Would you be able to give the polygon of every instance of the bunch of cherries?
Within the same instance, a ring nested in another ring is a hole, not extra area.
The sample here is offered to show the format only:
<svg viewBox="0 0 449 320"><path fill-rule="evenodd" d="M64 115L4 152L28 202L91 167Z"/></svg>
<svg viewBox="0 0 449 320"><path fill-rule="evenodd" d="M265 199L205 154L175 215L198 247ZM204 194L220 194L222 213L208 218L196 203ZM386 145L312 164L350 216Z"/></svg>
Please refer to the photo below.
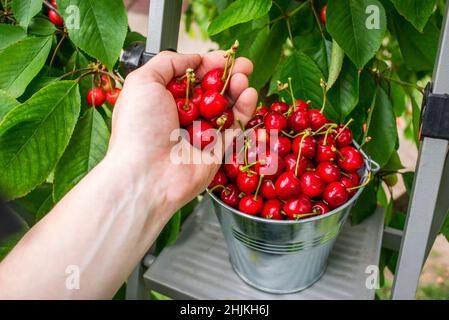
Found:
<svg viewBox="0 0 449 320"><path fill-rule="evenodd" d="M321 110L309 107L310 102L296 100L291 89L291 78L288 84L279 83L279 90L290 88L292 103L289 105L283 101L275 101L269 108L260 104L254 116L243 129L244 147L233 151L217 173L209 186L209 191L214 193L226 204L247 214L268 219L285 220L295 220L324 214L343 205L363 186L370 180L370 173L363 185L358 172L364 167L364 157L352 144L353 136L348 126L352 120L345 124L337 124L327 119L323 114L324 104Z"/></svg>
<svg viewBox="0 0 449 320"><path fill-rule="evenodd" d="M212 142L208 133L209 130L219 129L218 131L230 128L234 122L234 117L230 103L227 97L227 91L230 86L230 81L234 67L237 49L239 44L237 40L232 47L227 51L224 58L226 59L225 68L216 68L208 71L204 76L201 81L197 81L196 76L193 69L187 69L185 75L171 80L167 86L167 90L171 93L175 100L177 107L180 126L187 129L190 137L190 142L199 141L201 149L203 149ZM193 121L198 121L200 125L194 126Z"/></svg>
<svg viewBox="0 0 449 320"><path fill-rule="evenodd" d="M97 86L89 90L87 94L86 99L88 105L94 107L98 107L102 105L107 101L110 105L115 106L117 100L121 92L121 89L115 86L115 82L112 78L105 74L103 74Z"/></svg>

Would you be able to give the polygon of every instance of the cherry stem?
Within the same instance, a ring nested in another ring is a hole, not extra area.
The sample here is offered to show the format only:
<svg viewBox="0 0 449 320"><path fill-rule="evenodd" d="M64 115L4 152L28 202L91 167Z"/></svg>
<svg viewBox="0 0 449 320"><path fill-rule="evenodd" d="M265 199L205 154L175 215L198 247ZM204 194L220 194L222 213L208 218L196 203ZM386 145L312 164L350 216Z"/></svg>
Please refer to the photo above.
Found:
<svg viewBox="0 0 449 320"><path fill-rule="evenodd" d="M188 102L189 104L190 86L192 81L194 81L195 76L193 72L193 69L189 68L187 69L186 70L186 75L187 79L186 84L186 97L185 102L184 109L187 110L189 109Z"/></svg>
<svg viewBox="0 0 449 320"><path fill-rule="evenodd" d="M330 126L331 127L337 127L337 125L332 123L326 123L314 132L313 131L312 135L317 135L321 133L321 130L325 128Z"/></svg>
<svg viewBox="0 0 449 320"><path fill-rule="evenodd" d="M357 186L349 188L346 189L349 191L356 190L366 186L367 185L371 182L372 178L372 172L370 171L369 170L367 178L365 182Z"/></svg>
<svg viewBox="0 0 449 320"><path fill-rule="evenodd" d="M337 139L341 134L349 125L349 124L353 122L354 120L352 117L339 131L335 138L336 141Z"/></svg>
<svg viewBox="0 0 449 320"><path fill-rule="evenodd" d="M255 193L253 199L255 201L257 200L257 196L263 180L264 176L263 173L261 176L260 174L258 185Z"/></svg>
<svg viewBox="0 0 449 320"><path fill-rule="evenodd" d="M259 163L263 164L262 163L262 160L257 160L259 161L256 161L252 163L246 165L240 168L240 171L245 172L243 171L248 171L249 168Z"/></svg>
<svg viewBox="0 0 449 320"><path fill-rule="evenodd" d="M290 95L292 99L292 106L295 112L296 110L297 102L293 92L292 80L290 76L288 79L289 89Z"/></svg>
<svg viewBox="0 0 449 320"><path fill-rule="evenodd" d="M331 131L332 131L334 127L332 127L332 126L328 128L325 133L324 141L323 145L326 146L327 144L327 139L330 132Z"/></svg>
<svg viewBox="0 0 449 320"><path fill-rule="evenodd" d="M211 188L208 188L208 191L211 192L212 192L219 188L227 189L228 188L223 185L219 185L221 184L217 185Z"/></svg>
<svg viewBox="0 0 449 320"><path fill-rule="evenodd" d="M297 220L301 218L312 216L317 215L317 213L306 213L304 214L298 214L294 215L295 219Z"/></svg>
<svg viewBox="0 0 449 320"><path fill-rule="evenodd" d="M305 138L306 137L310 134L307 133L305 134L304 134L302 138L301 138L299 151L298 154L296 162L295 171L295 176L299 175L298 174L298 172L300 157L302 152L303 142Z"/></svg>
<svg viewBox="0 0 449 320"><path fill-rule="evenodd" d="M232 74L235 65L236 55L236 51L239 45L239 43L237 39L234 44L231 48L231 64L227 77L225 84L221 92L221 95L225 95L224 94L229 84Z"/></svg>
<svg viewBox="0 0 449 320"><path fill-rule="evenodd" d="M323 95L323 100L322 109L321 107L320 111L322 114L326 106L327 102L327 86L326 82L322 79L320 81L320 85L322 89Z"/></svg>

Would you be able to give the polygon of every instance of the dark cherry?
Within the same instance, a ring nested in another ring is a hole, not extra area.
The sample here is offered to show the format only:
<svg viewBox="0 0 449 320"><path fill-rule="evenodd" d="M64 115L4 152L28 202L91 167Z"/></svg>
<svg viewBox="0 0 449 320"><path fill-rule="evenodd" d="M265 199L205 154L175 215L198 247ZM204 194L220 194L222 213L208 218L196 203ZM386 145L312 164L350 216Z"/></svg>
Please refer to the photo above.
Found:
<svg viewBox="0 0 449 320"><path fill-rule="evenodd" d="M204 76L201 82L201 86L204 91L213 90L220 92L222 91L226 81L226 79L222 80L223 76L224 70L220 68L216 68L207 72Z"/></svg>
<svg viewBox="0 0 449 320"><path fill-rule="evenodd" d="M226 175L224 171L220 168L215 175L213 179L209 185L208 188L213 188L216 186L220 185L224 186L227 184L228 180ZM219 188L218 188L214 190L215 194L216 192L220 192L223 191Z"/></svg>
<svg viewBox="0 0 449 320"><path fill-rule="evenodd" d="M303 174L300 178L300 183L303 194L307 195L307 196L312 198L317 197L323 192L325 187L325 183L321 178L319 175L312 171Z"/></svg>
<svg viewBox="0 0 449 320"><path fill-rule="evenodd" d="M301 157L299 161L298 169L297 173L299 177L301 175L305 172L309 170L313 170L315 167L313 162L309 159L302 156ZM284 161L286 165L286 171L289 171L294 173L296 171L297 155L292 154L288 154L284 159Z"/></svg>
<svg viewBox="0 0 449 320"><path fill-rule="evenodd" d="M283 210L289 219L297 219L301 218L301 215L308 214L312 213L312 203L310 199L305 195L302 194L297 197L286 202L283 207Z"/></svg>
<svg viewBox="0 0 449 320"><path fill-rule="evenodd" d="M266 106L262 105L261 105L257 107L255 115L258 116L262 116L262 117L269 112L269 110Z"/></svg>
<svg viewBox="0 0 449 320"><path fill-rule="evenodd" d="M336 140L336 143L339 148L346 147L344 146L348 146L352 143L353 137L352 131L347 127L345 129L344 126L339 125L341 126L337 129L337 134L338 136Z"/></svg>
<svg viewBox="0 0 449 320"><path fill-rule="evenodd" d="M288 129L294 131L295 133L299 133L302 132L310 127L310 122L309 120L307 111L303 109L298 109L289 116L287 120L288 125Z"/></svg>
<svg viewBox="0 0 449 320"><path fill-rule="evenodd" d="M302 144L301 152L301 156L304 156L312 160L315 156L316 150L316 140L311 136L304 137L302 136L297 136L293 141L292 150L293 148L293 153L297 155L298 154L300 149L300 145Z"/></svg>
<svg viewBox="0 0 449 320"><path fill-rule="evenodd" d="M227 109L219 116L211 120L212 125L216 128L228 129L229 128L233 125L234 121L234 115L232 111L233 110Z"/></svg>
<svg viewBox="0 0 449 320"><path fill-rule="evenodd" d="M255 126L260 124L263 123L263 116L257 115L254 116L254 117L249 120L245 127L247 129L249 129L255 127Z"/></svg>
<svg viewBox="0 0 449 320"><path fill-rule="evenodd" d="M324 162L331 161L335 160L335 159L337 155L335 146L329 144L325 145L321 144L317 144L316 152L315 157L315 162L319 163Z"/></svg>
<svg viewBox="0 0 449 320"><path fill-rule="evenodd" d="M240 167L244 166L243 165L243 159L240 159L240 158L237 154L233 153L231 157L227 159L224 165L224 170L226 174L229 179L235 179L240 171Z"/></svg>
<svg viewBox="0 0 449 320"><path fill-rule="evenodd" d="M308 116L310 124L311 129L315 131L321 128L326 124L327 120L320 110L316 109L311 109L309 110L308 111Z"/></svg>
<svg viewBox="0 0 449 320"><path fill-rule="evenodd" d="M348 201L349 197L348 193L345 186L343 186L343 184L339 182L333 182L329 184L328 184L323 192L322 197L323 200L328 204L329 208L334 209L342 205Z"/></svg>
<svg viewBox="0 0 449 320"><path fill-rule="evenodd" d="M264 179L261 185L260 190L260 194L263 198L268 199L275 199L277 196L275 186L272 180L268 179Z"/></svg>
<svg viewBox="0 0 449 320"><path fill-rule="evenodd" d="M185 98L187 89L187 80L188 79L185 78L181 79L172 79L168 84L166 87L170 92L173 96L176 99L181 98Z"/></svg>
<svg viewBox="0 0 449 320"><path fill-rule="evenodd" d="M210 90L203 93L199 108L200 114L203 118L210 119L214 118L220 115L227 109L228 102L227 98L222 95L219 91L214 90Z"/></svg>
<svg viewBox="0 0 449 320"><path fill-rule="evenodd" d="M280 113L274 110L270 111L265 115L264 120L265 128L270 131L275 130L273 131L278 131L278 132L286 129L287 125L287 119Z"/></svg>
<svg viewBox="0 0 449 320"><path fill-rule="evenodd" d="M195 122L187 128L189 135L191 144L202 149L204 149L208 145L214 141L216 136L216 131L210 122L205 120L200 120Z"/></svg>
<svg viewBox="0 0 449 320"><path fill-rule="evenodd" d="M260 175L264 175L268 179L275 179L280 173L284 171L285 167L285 163L283 159L277 155L273 154L269 152L267 152L260 155L259 159L254 168L256 172Z"/></svg>
<svg viewBox="0 0 449 320"><path fill-rule="evenodd" d="M178 111L178 116L180 124L182 127L186 127L190 125L196 120L199 118L199 111L197 105L196 105L191 101L186 102L185 98L181 98L176 100L176 103Z"/></svg>
<svg viewBox="0 0 449 320"><path fill-rule="evenodd" d="M312 212L315 214L319 215L323 215L329 212L330 212L330 210L328 206L325 203L321 202L315 202L312 208Z"/></svg>
<svg viewBox="0 0 449 320"><path fill-rule="evenodd" d="M349 146L348 146L341 148L338 155L337 160L338 165L344 170L349 172L353 172L358 170L363 167L364 163L363 158L361 154L358 150L353 147Z"/></svg>
<svg viewBox="0 0 449 320"><path fill-rule="evenodd" d="M327 183L335 182L340 180L341 174L340 168L334 163L326 161L327 162L322 162L318 165L316 169L316 173L320 176L323 181Z"/></svg>
<svg viewBox="0 0 449 320"><path fill-rule="evenodd" d="M280 200L274 199L272 199L265 202L260 216L266 219L279 220L283 220L283 216L282 211L283 204Z"/></svg>
<svg viewBox="0 0 449 320"><path fill-rule="evenodd" d="M270 139L272 140L271 149L272 152L279 155L280 157L284 157L288 155L291 151L292 147L291 141L288 137L282 136L278 136L277 139Z"/></svg>
<svg viewBox="0 0 449 320"><path fill-rule="evenodd" d="M257 188L259 180L259 176L256 174L252 174L254 173L240 171L237 176L236 181L237 187L238 187L240 191L244 192L246 194L251 194L255 192Z"/></svg>
<svg viewBox="0 0 449 320"><path fill-rule="evenodd" d="M301 191L300 180L295 176L294 172L283 172L277 179L275 183L275 187L277 196L282 200L288 200L296 197L300 195Z"/></svg>
<svg viewBox="0 0 449 320"><path fill-rule="evenodd" d="M357 189L351 190L347 190L349 189L358 186L349 178L344 176L342 177L341 178L340 183L345 187L347 192L348 192L349 197L351 197L355 195L357 191Z"/></svg>
<svg viewBox="0 0 449 320"><path fill-rule="evenodd" d="M256 215L262 211L263 207L263 201L261 196L257 196L250 194L252 195L247 195L242 198L239 203L239 210L244 213L251 215Z"/></svg>
<svg viewBox="0 0 449 320"><path fill-rule="evenodd" d="M289 111L289 107L286 103L279 101L277 101L272 104L270 108L272 110L280 113L283 114Z"/></svg>
<svg viewBox="0 0 449 320"><path fill-rule="evenodd" d="M237 187L233 184L228 184L222 191L220 195L220 199L226 204L234 208L237 208L240 200L239 195L239 191Z"/></svg>

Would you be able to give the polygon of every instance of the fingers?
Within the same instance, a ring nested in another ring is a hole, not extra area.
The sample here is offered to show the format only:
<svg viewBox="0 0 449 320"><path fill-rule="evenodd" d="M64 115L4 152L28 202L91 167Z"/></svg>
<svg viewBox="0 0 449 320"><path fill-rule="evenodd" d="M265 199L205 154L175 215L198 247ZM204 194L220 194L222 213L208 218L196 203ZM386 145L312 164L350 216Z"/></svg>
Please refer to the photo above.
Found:
<svg viewBox="0 0 449 320"><path fill-rule="evenodd" d="M224 68L226 62L225 55L225 51L221 50L217 50L219 51L214 51L206 54L202 56L202 61L201 65L195 72L198 78L202 78L209 70L216 68ZM238 73L242 73L247 75L251 74L253 70L253 66L252 62L248 59L243 57L240 57L236 59L234 67L233 74Z"/></svg>
<svg viewBox="0 0 449 320"><path fill-rule="evenodd" d="M236 120L240 120L244 126L250 120L253 115L255 111L258 97L257 91L253 88L246 88L239 96L235 103L233 108L234 116ZM234 127L238 129L238 125L235 124Z"/></svg>
<svg viewBox="0 0 449 320"><path fill-rule="evenodd" d="M233 102L237 101L237 100L244 90L248 88L249 84L248 78L245 74L241 73L237 73L233 75L232 75L228 94L232 104Z"/></svg>
<svg viewBox="0 0 449 320"><path fill-rule="evenodd" d="M197 69L201 63L201 56L197 54L181 54L168 51L164 51L157 55L140 68L130 74L134 78L138 78L139 80L154 81L166 86L171 79L185 74L187 68Z"/></svg>

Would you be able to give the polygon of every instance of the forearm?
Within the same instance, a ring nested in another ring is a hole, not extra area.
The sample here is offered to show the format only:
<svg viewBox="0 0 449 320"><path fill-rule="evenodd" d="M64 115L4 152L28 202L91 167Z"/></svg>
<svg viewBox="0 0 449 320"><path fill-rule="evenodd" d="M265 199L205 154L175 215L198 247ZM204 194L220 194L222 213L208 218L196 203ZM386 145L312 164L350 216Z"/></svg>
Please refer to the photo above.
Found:
<svg viewBox="0 0 449 320"><path fill-rule="evenodd" d="M0 266L0 298L110 298L123 282L136 264L149 248L169 218L174 207L165 202L163 192L150 188L152 176L138 171L132 166L115 158L111 159L107 157L70 192L57 206L24 237ZM70 275L66 271L70 265L80 269L80 290L67 289L66 280Z"/></svg>

